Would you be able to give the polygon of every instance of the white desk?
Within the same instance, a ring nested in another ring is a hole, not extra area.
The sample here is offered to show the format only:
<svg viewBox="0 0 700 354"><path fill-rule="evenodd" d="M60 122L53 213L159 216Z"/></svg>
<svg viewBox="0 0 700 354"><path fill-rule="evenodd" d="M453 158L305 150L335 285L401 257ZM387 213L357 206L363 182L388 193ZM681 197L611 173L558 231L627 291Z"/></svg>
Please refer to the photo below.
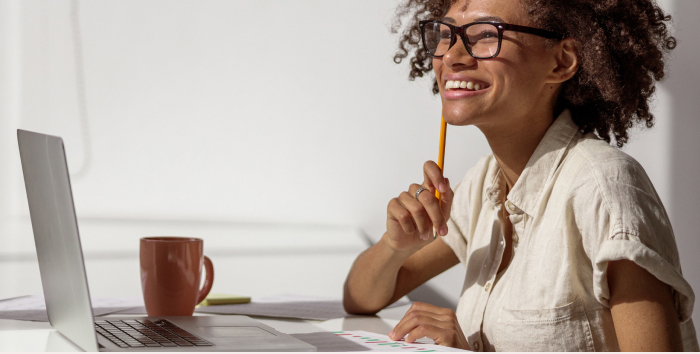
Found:
<svg viewBox="0 0 700 354"><path fill-rule="evenodd" d="M284 333L307 333L325 331L340 331L363 330L387 335L403 316L411 305L405 305L381 311L376 317L352 317L335 319L323 321L280 319L252 317ZM52 351L80 351L81 349L54 330L47 322L34 322L7 320L0 320L0 352L29 352Z"/></svg>
<svg viewBox="0 0 700 354"><path fill-rule="evenodd" d="M212 292L259 296L287 293L341 297L344 280L356 256L367 247L362 231L357 228L338 226L279 225L240 223L179 221L152 221L101 219L78 219L90 289L92 297L139 296L141 292L138 258L139 237L148 236L187 236L203 238L205 253L212 259L215 269L215 278ZM40 278L29 218L13 218L0 223L3 246L0 251L0 298L42 293ZM358 330L387 334L408 309L407 305L382 311L379 317L345 318L322 321L256 318L283 333L305 333L321 331ZM0 320L0 351L73 351L78 349L50 327L49 323Z"/></svg>

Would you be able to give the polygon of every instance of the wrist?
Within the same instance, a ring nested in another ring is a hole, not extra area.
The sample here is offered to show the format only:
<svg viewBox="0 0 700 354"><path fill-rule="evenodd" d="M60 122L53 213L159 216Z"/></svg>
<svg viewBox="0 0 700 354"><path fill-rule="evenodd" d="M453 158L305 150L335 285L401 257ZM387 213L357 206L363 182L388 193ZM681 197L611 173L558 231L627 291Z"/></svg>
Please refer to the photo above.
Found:
<svg viewBox="0 0 700 354"><path fill-rule="evenodd" d="M387 232L385 232L382 237L376 244L385 249L385 250L392 261L401 264L420 248L415 249L411 248L400 248L396 247L389 237Z"/></svg>

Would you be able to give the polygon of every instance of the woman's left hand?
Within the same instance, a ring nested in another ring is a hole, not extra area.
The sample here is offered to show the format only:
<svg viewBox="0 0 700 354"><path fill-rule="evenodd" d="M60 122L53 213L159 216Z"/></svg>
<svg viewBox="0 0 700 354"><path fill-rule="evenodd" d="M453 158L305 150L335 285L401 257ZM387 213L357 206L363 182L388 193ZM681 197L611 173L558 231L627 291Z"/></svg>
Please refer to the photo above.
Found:
<svg viewBox="0 0 700 354"><path fill-rule="evenodd" d="M392 340L399 340L405 336L405 343L411 343L418 339L425 337L431 338L439 345L447 346L462 349L471 350L465 337L459 325L455 312L451 309L439 307L425 303L415 302L389 335Z"/></svg>

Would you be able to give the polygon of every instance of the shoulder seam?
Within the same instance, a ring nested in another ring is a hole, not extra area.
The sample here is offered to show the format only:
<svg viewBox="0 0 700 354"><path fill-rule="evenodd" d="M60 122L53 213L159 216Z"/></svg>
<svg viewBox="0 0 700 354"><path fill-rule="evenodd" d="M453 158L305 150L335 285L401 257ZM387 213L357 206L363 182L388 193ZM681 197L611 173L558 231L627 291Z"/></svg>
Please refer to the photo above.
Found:
<svg viewBox="0 0 700 354"><path fill-rule="evenodd" d="M609 216L612 216L609 199L608 192L603 186L601 182L601 178L600 173L597 168L593 168L593 160L588 151L582 146L579 152L586 163L593 172L594 178L597 188L603 199L604 204ZM611 240L612 236L607 234L606 239ZM612 222L617 222L616 220Z"/></svg>

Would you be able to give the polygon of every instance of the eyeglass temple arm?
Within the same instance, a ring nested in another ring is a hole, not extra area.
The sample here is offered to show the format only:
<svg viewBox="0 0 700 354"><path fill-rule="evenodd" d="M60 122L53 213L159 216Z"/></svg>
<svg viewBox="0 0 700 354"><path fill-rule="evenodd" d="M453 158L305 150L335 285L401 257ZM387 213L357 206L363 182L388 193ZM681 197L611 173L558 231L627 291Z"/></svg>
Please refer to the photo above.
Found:
<svg viewBox="0 0 700 354"><path fill-rule="evenodd" d="M546 30L530 27L508 24L499 24L506 30L516 31L519 32L528 33L540 36L546 38L551 39L555 39L560 40L564 38L564 36L558 33Z"/></svg>

